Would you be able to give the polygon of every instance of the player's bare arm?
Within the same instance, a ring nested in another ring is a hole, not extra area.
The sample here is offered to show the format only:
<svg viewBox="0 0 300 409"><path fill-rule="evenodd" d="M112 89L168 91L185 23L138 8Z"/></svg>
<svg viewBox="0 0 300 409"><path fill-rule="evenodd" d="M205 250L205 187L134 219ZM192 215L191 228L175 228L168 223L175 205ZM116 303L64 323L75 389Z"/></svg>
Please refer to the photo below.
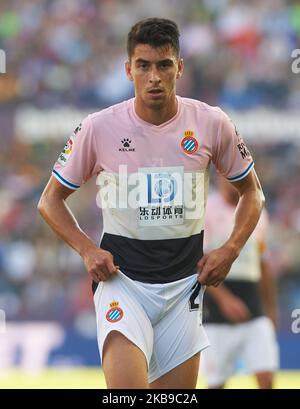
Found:
<svg viewBox="0 0 300 409"><path fill-rule="evenodd" d="M255 227L259 219L264 203L264 196L257 175L253 169L245 178L232 184L238 191L240 197L236 213L234 227L232 233L227 241L220 248L213 250L202 257L197 266L199 273L198 280L201 284L209 286L217 286L221 284L230 270L232 264L239 254Z"/></svg>
<svg viewBox="0 0 300 409"><path fill-rule="evenodd" d="M75 191L64 186L52 176L47 184L38 204L38 209L41 215L53 230L69 245L80 254L83 259L86 269L95 282L108 280L118 270L118 266L114 266L113 257L110 252L98 248L91 238L82 230L67 204L66 199Z"/></svg>
<svg viewBox="0 0 300 409"><path fill-rule="evenodd" d="M260 288L262 300L264 308L266 315L270 318L273 323L275 328L277 327L278 323L278 319L276 290L276 284L272 272L271 266L269 260L265 259L262 256L261 261L261 273Z"/></svg>
<svg viewBox="0 0 300 409"><path fill-rule="evenodd" d="M251 318L251 315L249 309L244 301L239 297L234 294L224 284L218 288L215 288L212 286L207 289L208 294L212 297L220 309L224 317L230 321L234 323L241 322L245 321Z"/></svg>

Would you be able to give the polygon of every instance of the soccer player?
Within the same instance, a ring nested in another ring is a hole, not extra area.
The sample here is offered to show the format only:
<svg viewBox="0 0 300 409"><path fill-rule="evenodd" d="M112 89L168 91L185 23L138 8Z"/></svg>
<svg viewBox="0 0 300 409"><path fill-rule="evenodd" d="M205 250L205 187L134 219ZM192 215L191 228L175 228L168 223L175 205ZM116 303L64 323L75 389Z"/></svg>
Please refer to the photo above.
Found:
<svg viewBox="0 0 300 409"><path fill-rule="evenodd" d="M137 23L130 30L127 41L128 60L125 66L127 77L134 85L135 97L121 103L87 116L70 138L53 169L52 176L43 193L38 206L40 213L55 232L81 255L93 282L99 351L108 388L195 388L198 374L200 351L209 345L201 320L202 298L205 286L221 284L232 264L255 227L260 215L264 200L260 184L254 170L251 156L231 121L220 108L176 95L176 81L182 76L184 67L179 48L179 32L176 23L166 19L150 18ZM202 257L204 214L208 183L208 170L211 163L238 188L240 198L234 228L230 237L221 247ZM66 203L66 198L96 174L104 223L103 233L99 247L81 230Z"/></svg>
<svg viewBox="0 0 300 409"><path fill-rule="evenodd" d="M238 257L232 265L223 285L217 288L208 287L204 303L204 323L211 345L203 354L201 369L208 385L211 388L223 388L229 377L235 372L239 360L243 360L244 365L248 372L255 374L259 388L272 388L274 371L278 368L278 350L275 333L276 317L275 287L268 258L267 245L268 216L265 208L255 229ZM234 221L235 208L239 198L237 190L222 177L218 177L219 191L209 195L206 215L204 249L209 250L220 245L229 237Z"/></svg>

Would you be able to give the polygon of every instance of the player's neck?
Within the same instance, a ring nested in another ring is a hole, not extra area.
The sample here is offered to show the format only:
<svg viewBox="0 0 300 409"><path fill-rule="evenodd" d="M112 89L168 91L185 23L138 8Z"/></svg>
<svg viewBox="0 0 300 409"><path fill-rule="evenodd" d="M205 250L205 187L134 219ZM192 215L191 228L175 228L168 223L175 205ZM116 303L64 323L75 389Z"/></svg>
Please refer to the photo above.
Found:
<svg viewBox="0 0 300 409"><path fill-rule="evenodd" d="M155 109L147 107L139 98L135 97L135 111L139 118L140 118L144 121L157 126L162 124L170 120L176 115L178 107L178 103L175 94L169 102L159 109Z"/></svg>

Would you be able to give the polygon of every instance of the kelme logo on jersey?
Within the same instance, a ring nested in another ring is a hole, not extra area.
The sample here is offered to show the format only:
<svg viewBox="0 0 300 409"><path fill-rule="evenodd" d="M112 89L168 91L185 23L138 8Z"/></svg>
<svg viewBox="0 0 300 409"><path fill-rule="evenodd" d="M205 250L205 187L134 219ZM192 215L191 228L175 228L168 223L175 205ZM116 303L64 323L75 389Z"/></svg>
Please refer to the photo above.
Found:
<svg viewBox="0 0 300 409"><path fill-rule="evenodd" d="M191 154L195 153L198 149L198 143L194 136L194 132L190 130L188 130L184 132L185 137L183 138L181 142L181 146L185 153L190 154Z"/></svg>
<svg viewBox="0 0 300 409"><path fill-rule="evenodd" d="M134 152L135 150L135 148L131 146L132 142L133 141L128 138L125 138L121 140L121 142L123 146L122 148L119 148L119 151L128 152Z"/></svg>
<svg viewBox="0 0 300 409"><path fill-rule="evenodd" d="M111 307L108 311L106 315L106 318L109 322L114 323L115 323L121 320L124 314L123 315L123 311L119 306L119 302L117 301L113 301L110 303L110 307Z"/></svg>

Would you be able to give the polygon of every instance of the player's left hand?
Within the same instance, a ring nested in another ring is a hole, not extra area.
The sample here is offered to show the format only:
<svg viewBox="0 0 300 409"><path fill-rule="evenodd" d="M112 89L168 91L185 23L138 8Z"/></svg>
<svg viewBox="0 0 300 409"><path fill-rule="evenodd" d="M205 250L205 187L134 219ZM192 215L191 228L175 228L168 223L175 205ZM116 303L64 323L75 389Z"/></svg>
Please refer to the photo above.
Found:
<svg viewBox="0 0 300 409"><path fill-rule="evenodd" d="M198 276L198 280L202 285L218 287L223 282L230 270L232 264L238 255L230 248L225 245L208 253L201 258L197 265Z"/></svg>

